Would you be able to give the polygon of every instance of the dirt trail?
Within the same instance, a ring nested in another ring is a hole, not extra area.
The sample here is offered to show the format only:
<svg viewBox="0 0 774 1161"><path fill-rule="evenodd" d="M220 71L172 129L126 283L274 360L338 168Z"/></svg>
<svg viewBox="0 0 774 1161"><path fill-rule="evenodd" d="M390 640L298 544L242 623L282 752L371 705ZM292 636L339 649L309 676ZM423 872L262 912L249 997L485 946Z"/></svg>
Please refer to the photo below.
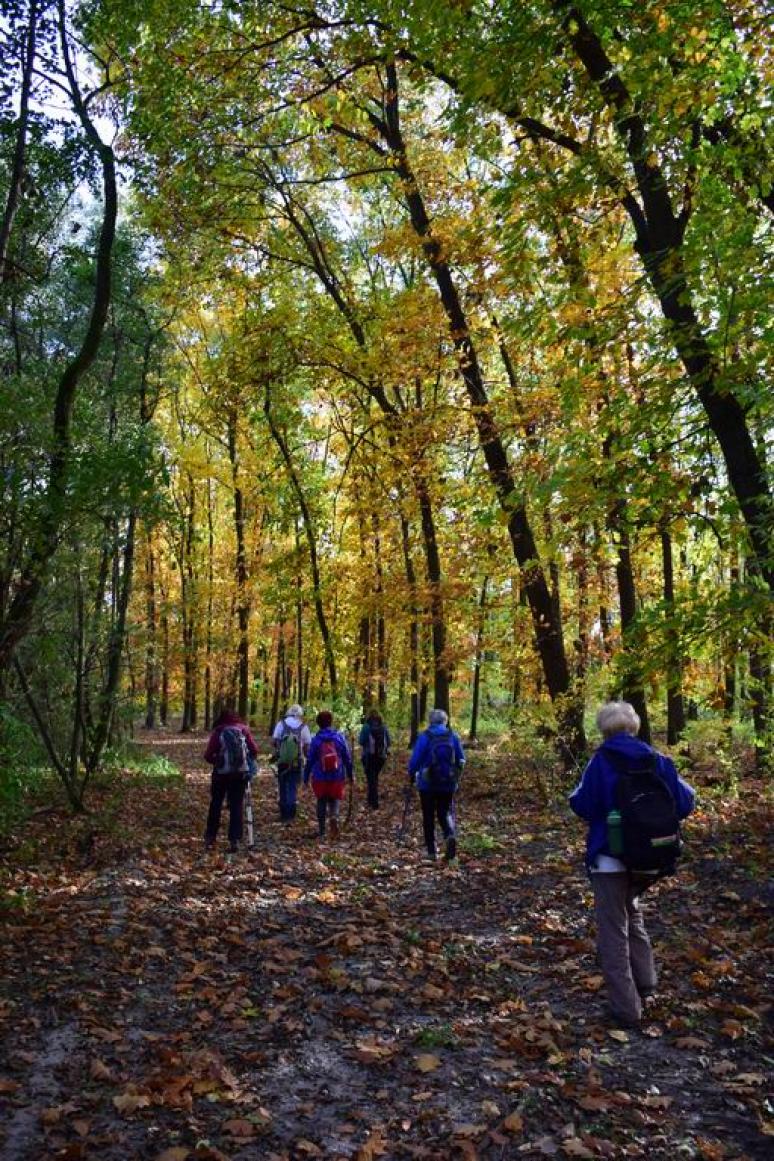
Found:
<svg viewBox="0 0 774 1161"><path fill-rule="evenodd" d="M70 1158L216 1159L377 1158L649 1157L761 1158L772 1155L766 1123L763 1024L767 1011L759 946L767 917L757 877L723 852L733 832L697 823L692 861L649 907L663 979L644 1034L626 1033L606 1023L590 936L588 892L580 870L581 830L560 810L547 812L484 757L471 757L462 804L462 851L457 869L421 863L416 811L406 845L395 842L402 801L402 777L390 769L381 810L368 813L359 787L353 820L337 844L315 841L312 803L302 795L300 818L289 828L277 822L273 775L264 767L255 782L256 847L232 860L201 851L209 785L200 759L204 738L157 733L143 742L185 770L184 787L124 787L121 807L126 833L95 838L79 863L69 848L57 863L41 839L39 866L13 878L26 903L6 918L2 948L0 1161ZM121 855L104 866L107 850Z"/></svg>

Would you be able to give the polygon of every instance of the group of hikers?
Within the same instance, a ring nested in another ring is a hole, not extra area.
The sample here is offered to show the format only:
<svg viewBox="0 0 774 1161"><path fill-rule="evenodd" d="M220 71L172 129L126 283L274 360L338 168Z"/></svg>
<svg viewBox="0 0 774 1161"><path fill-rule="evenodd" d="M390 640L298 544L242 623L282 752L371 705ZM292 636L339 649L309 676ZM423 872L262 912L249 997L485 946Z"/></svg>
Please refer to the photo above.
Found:
<svg viewBox="0 0 774 1161"><path fill-rule="evenodd" d="M331 839L338 839L341 807L346 785L354 784L354 764L351 748L344 734L333 727L333 713L324 709L316 715L317 732L312 736L301 706L293 703L272 731L272 762L276 770L280 821L288 825L296 818L299 785L310 786L316 800L318 837L324 840L328 824ZM437 708L430 713L428 729L419 735L409 760L409 780L419 791L428 858L436 859L435 818L439 822L445 842L445 857L450 861L457 857L454 824L454 796L466 760L459 737L448 726L448 714ZM229 807L228 841L231 853L237 853L242 836L245 792L257 771L258 749L249 728L234 711L226 709L217 717L203 758L213 766L210 804L205 833L205 848L214 849L224 801ZM380 713L374 709L368 713L358 736L369 809L379 809L379 780L393 741Z"/></svg>
<svg viewBox="0 0 774 1161"><path fill-rule="evenodd" d="M589 762L568 802L573 811L588 824L585 865L593 889L597 934L597 957L604 977L611 1016L619 1026L638 1027L657 982L655 962L640 906L641 895L655 882L674 871L681 847L680 822L694 809L695 791L679 776L672 760L638 738L640 720L630 703L617 701L603 705L596 718L603 741ZM316 715L317 732L312 736L300 705L294 704L279 721L272 732L273 760L276 770L280 820L290 824L296 816L298 785L311 786L316 802L318 838L339 837L340 809L346 785L355 782L352 751L343 733L334 728L332 712L323 709ZM437 861L436 820L441 829L447 863L457 856L455 797L465 764L465 752L443 709L432 709L427 728L418 735L407 764L407 795L416 788L420 798L426 859ZM224 801L229 803L229 850L236 852L242 837L244 793L257 770L257 747L248 726L233 712L225 709L216 721L203 758L213 766L210 804L205 833L205 849L214 849ZM379 808L379 779L392 745L389 731L377 709L366 716L358 738L370 809Z"/></svg>

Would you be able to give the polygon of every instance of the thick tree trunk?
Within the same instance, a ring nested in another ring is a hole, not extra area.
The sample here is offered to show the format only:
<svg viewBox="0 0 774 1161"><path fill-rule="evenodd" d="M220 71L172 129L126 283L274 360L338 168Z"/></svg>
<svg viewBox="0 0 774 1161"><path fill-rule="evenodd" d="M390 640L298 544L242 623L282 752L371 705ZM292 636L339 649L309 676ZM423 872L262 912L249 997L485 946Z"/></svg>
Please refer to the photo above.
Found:
<svg viewBox="0 0 774 1161"><path fill-rule="evenodd" d="M0 284L5 285L11 280L11 266L8 256L11 234L22 191L29 124L29 107L36 50L37 24L40 0L30 0L22 70L22 80L19 99L19 111L13 155L3 216L0 225Z"/></svg>
<svg viewBox="0 0 774 1161"><path fill-rule="evenodd" d="M614 119L614 126L627 153L641 201L626 191L620 197L635 229L635 246L669 329L670 336L723 454L728 477L743 516L754 555L754 571L764 579L770 591L774 586L774 571L771 564L772 504L765 466L755 447L744 410L728 381L728 373L719 366L697 314L685 267L683 242L686 218L676 215L666 173L659 162L639 108L597 36L577 7L565 0L554 0L554 7L562 19L566 36L589 77L597 86Z"/></svg>
<svg viewBox="0 0 774 1161"><path fill-rule="evenodd" d="M417 235L436 284L458 358L458 369L469 398L487 468L501 506L508 519L508 530L515 557L522 571L523 584L528 596L537 646L550 696L558 706L559 743L565 761L570 765L585 748L582 708L574 697L564 646L562 626L556 619L556 608L544 574L526 510L517 490L490 404L465 313L440 241L434 236L419 185L409 163L400 127L398 107L398 75L393 63L386 66L387 85L384 120L374 117L372 121L390 150L414 231Z"/></svg>

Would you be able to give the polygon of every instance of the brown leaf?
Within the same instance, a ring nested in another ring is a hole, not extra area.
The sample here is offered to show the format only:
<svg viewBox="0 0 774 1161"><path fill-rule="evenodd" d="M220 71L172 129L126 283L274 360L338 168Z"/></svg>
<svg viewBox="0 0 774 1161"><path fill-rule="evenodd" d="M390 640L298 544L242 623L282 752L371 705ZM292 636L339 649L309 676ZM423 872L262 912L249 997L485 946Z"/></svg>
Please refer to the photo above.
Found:
<svg viewBox="0 0 774 1161"><path fill-rule="evenodd" d="M90 1064L90 1075L93 1080L109 1082L110 1083L114 1082L115 1078L110 1068L99 1058L93 1058Z"/></svg>
<svg viewBox="0 0 774 1161"><path fill-rule="evenodd" d="M593 1158L594 1154L583 1142L580 1138L575 1137L571 1137L562 1142L562 1151L570 1156L584 1158Z"/></svg>
<svg viewBox="0 0 774 1161"><path fill-rule="evenodd" d="M113 1105L120 1113L130 1113L134 1112L138 1109L150 1106L151 1100L150 1096L144 1093L139 1093L132 1091L127 1091L120 1095L113 1097Z"/></svg>
<svg viewBox="0 0 774 1161"><path fill-rule="evenodd" d="M20 1084L15 1081L4 1079L0 1079L0 1094L11 1094L19 1090Z"/></svg>
<svg viewBox="0 0 774 1161"><path fill-rule="evenodd" d="M675 1041L675 1047L687 1050L707 1050L710 1046L708 1042L698 1037L692 1036L678 1037Z"/></svg>
<svg viewBox="0 0 774 1161"><path fill-rule="evenodd" d="M241 1138L248 1138L255 1135L255 1127L253 1123L244 1118L233 1118L224 1122L221 1126L222 1131L231 1136Z"/></svg>
<svg viewBox="0 0 774 1161"><path fill-rule="evenodd" d="M520 1113L514 1111L503 1120L501 1127L508 1132L515 1134L523 1132L523 1118Z"/></svg>
<svg viewBox="0 0 774 1161"><path fill-rule="evenodd" d="M187 1161L191 1153L190 1148L183 1146L174 1146L164 1150L156 1159L156 1161Z"/></svg>
<svg viewBox="0 0 774 1161"><path fill-rule="evenodd" d="M416 1065L417 1069L424 1073L432 1072L440 1066L441 1062L440 1058L436 1055L424 1053L415 1057Z"/></svg>
<svg viewBox="0 0 774 1161"><path fill-rule="evenodd" d="M356 1161L374 1161L375 1158L383 1156L387 1153L387 1146L380 1129L376 1129L369 1137L367 1141L361 1146L356 1155Z"/></svg>

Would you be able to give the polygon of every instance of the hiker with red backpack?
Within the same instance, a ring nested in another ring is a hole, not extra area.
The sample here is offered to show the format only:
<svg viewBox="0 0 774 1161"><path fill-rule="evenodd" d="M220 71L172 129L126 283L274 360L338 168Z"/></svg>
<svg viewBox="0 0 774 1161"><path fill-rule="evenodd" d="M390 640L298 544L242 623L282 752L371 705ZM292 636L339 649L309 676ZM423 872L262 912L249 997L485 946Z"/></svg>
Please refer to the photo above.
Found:
<svg viewBox="0 0 774 1161"><path fill-rule="evenodd" d="M445 856L447 863L455 859L457 844L454 799L465 764L465 756L459 737L448 726L448 716L443 710L435 708L430 712L428 728L418 736L411 755L408 768L409 785L416 785L421 800L424 839L428 857L432 862L437 859L435 823L437 817L445 842Z"/></svg>
<svg viewBox="0 0 774 1161"><path fill-rule="evenodd" d="M696 792L678 776L673 761L637 738L641 720L628 702L610 702L599 710L596 721L604 740L588 764L569 801L572 810L589 824L586 848L586 864L594 894L597 929L597 954L605 980L612 1015L618 1026L639 1027L644 1001L656 988L657 976L653 953L638 900L649 885L674 871L681 846L679 822L692 812Z"/></svg>
<svg viewBox="0 0 774 1161"><path fill-rule="evenodd" d="M353 768L352 757L343 734L333 728L333 718L329 710L319 712L316 719L319 729L312 740L304 772L304 785L311 784L317 803L318 834L321 840L325 837L326 819L330 818L330 834L333 839L338 838L341 801L344 796L345 781L353 782Z"/></svg>
<svg viewBox="0 0 774 1161"><path fill-rule="evenodd" d="M256 769L257 748L249 729L235 712L225 709L217 717L204 754L204 760L213 766L211 781L211 797L205 832L205 849L209 851L214 848L220 823L223 803L227 799L229 811L228 837L230 852L235 853L242 837L243 823L243 806L246 789Z"/></svg>
<svg viewBox="0 0 774 1161"><path fill-rule="evenodd" d="M287 713L275 726L272 736L277 773L280 818L283 823L290 823L296 817L297 807L297 791L305 761L311 744L311 733L304 721L304 710L299 704L293 704L288 709Z"/></svg>
<svg viewBox="0 0 774 1161"><path fill-rule="evenodd" d="M368 714L360 732L358 741L361 748L363 767L367 785L367 801L370 808L376 810L379 806L379 775L386 762L391 742L390 734L379 711L372 709Z"/></svg>

